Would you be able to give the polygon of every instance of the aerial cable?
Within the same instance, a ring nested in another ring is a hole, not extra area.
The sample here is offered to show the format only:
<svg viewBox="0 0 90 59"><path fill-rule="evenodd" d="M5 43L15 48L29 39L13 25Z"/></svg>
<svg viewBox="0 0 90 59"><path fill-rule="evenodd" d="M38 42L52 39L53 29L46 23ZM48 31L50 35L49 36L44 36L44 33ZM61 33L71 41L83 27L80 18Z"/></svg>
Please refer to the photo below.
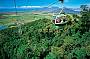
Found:
<svg viewBox="0 0 90 59"><path fill-rule="evenodd" d="M57 0L59 1L54 1L54 2L48 5L48 7L53 5L60 1L62 5L64 2L64 0Z"/></svg>
<svg viewBox="0 0 90 59"><path fill-rule="evenodd" d="M54 1L54 2L48 5L48 7L49 7L57 3L59 1Z"/></svg>
<svg viewBox="0 0 90 59"><path fill-rule="evenodd" d="M61 3L61 8L62 8L59 14L61 14L63 11L64 10L63 5L63 0Z"/></svg>
<svg viewBox="0 0 90 59"><path fill-rule="evenodd" d="M28 8L29 0L26 0L26 8Z"/></svg>
<svg viewBox="0 0 90 59"><path fill-rule="evenodd" d="M61 9L59 13L60 14L61 14L63 10L63 6L64 0L59 0L61 3Z"/></svg>
<svg viewBox="0 0 90 59"><path fill-rule="evenodd" d="M48 5L48 7L49 7L59 2L60 3L61 1L61 9L59 13L60 14L61 14L63 10L63 6L64 0L57 0L59 1L54 1L54 2ZM57 10L58 10L58 9L57 8Z"/></svg>
<svg viewBox="0 0 90 59"><path fill-rule="evenodd" d="M18 32L20 36L22 33L21 27L21 23L17 18L16 20L16 25L18 28ZM12 0L14 1L15 10L16 16L18 15L17 8L16 0Z"/></svg>
<svg viewBox="0 0 90 59"><path fill-rule="evenodd" d="M17 16L17 11L16 0L14 0L15 12Z"/></svg>

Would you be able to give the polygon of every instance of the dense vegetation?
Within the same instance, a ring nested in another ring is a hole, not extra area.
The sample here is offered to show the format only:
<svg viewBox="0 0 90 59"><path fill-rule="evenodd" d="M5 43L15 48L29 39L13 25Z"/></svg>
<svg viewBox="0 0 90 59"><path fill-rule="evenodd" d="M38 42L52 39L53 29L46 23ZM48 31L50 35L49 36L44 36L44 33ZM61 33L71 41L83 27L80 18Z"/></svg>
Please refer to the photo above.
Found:
<svg viewBox="0 0 90 59"><path fill-rule="evenodd" d="M36 20L36 21L23 25L22 25L21 29L22 27L22 33L19 33L18 30L20 28L10 28L0 31L0 59L89 59L90 57L90 28L89 29L90 23L89 24L90 20L90 9L89 11L86 7L88 6L83 5L80 7L84 10L81 11L81 15L83 16L79 17L77 15L73 15L73 17L76 17L72 22L70 19L69 23L63 26L57 27L51 22L51 20L45 18L45 19ZM79 20L76 20L77 17Z"/></svg>

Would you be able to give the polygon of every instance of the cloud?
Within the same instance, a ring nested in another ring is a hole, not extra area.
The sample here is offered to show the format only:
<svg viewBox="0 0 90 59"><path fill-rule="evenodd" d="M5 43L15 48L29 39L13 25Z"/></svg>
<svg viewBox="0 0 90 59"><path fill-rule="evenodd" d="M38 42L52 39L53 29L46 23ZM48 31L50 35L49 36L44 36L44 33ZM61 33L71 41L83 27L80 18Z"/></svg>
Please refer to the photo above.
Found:
<svg viewBox="0 0 90 59"><path fill-rule="evenodd" d="M75 10L73 11L82 11L79 9Z"/></svg>
<svg viewBox="0 0 90 59"><path fill-rule="evenodd" d="M42 8L42 6L18 6L20 7L16 7L19 8Z"/></svg>
<svg viewBox="0 0 90 59"><path fill-rule="evenodd" d="M15 8L42 8L46 6L44 6L18 6ZM0 9L5 9L14 8L16 7L0 7Z"/></svg>

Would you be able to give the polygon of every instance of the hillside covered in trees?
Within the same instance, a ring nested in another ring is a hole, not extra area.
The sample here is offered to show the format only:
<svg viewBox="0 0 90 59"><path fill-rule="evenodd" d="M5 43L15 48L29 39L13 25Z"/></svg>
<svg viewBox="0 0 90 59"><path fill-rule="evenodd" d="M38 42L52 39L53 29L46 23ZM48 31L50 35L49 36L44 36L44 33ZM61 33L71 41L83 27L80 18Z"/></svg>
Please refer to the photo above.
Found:
<svg viewBox="0 0 90 59"><path fill-rule="evenodd" d="M57 27L52 23L50 19L42 19L31 22L24 25L22 25L22 33L19 33L18 31L18 27L14 28L8 28L0 31L0 59L90 59L90 10L86 5L82 5L81 7L82 9L81 13L81 17L76 16L78 15L73 15L74 19L75 18L72 22L71 19L68 24L61 26ZM76 18L80 19L77 22Z"/></svg>

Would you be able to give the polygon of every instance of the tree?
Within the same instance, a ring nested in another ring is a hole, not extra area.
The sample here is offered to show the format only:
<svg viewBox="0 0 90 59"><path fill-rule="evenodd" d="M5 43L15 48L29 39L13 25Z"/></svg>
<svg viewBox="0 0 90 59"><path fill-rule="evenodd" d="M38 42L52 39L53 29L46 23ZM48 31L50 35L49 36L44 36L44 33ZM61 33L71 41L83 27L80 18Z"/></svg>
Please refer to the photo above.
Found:
<svg viewBox="0 0 90 59"><path fill-rule="evenodd" d="M83 32L88 31L89 31L89 29L90 23L89 25L90 21L90 8L86 5L81 5L80 9L81 7L81 16L82 14L81 19L82 25L81 23L82 29L82 30L86 30Z"/></svg>

